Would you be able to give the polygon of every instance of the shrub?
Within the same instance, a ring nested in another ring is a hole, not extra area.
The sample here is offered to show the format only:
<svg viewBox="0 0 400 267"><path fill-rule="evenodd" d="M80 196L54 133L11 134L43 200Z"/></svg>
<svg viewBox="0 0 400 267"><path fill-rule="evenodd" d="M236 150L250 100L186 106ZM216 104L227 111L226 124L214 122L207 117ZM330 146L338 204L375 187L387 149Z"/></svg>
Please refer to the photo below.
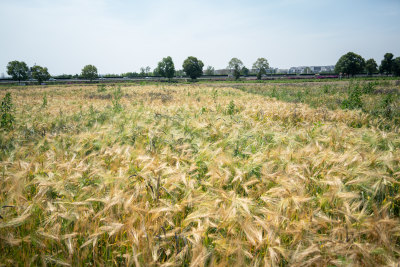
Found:
<svg viewBox="0 0 400 267"><path fill-rule="evenodd" d="M97 86L97 92L101 93L102 92L106 92L106 86L103 84L101 84Z"/></svg>
<svg viewBox="0 0 400 267"><path fill-rule="evenodd" d="M383 99L381 105L381 107L383 111L383 116L386 118L391 119L393 114L391 105L393 101L393 95L391 94L387 94Z"/></svg>
<svg viewBox="0 0 400 267"><path fill-rule="evenodd" d="M367 94L373 93L375 90L375 88L376 84L372 82L371 82L364 84L362 89L362 93Z"/></svg>
<svg viewBox="0 0 400 267"><path fill-rule="evenodd" d="M122 95L121 87L119 86L115 88L114 89L112 101L114 111L118 112L122 111L122 105L120 103L120 98L121 100L123 93Z"/></svg>
<svg viewBox="0 0 400 267"><path fill-rule="evenodd" d="M47 96L46 92L43 96L42 108L46 107L47 105Z"/></svg>
<svg viewBox="0 0 400 267"><path fill-rule="evenodd" d="M350 82L349 89L349 93L348 98L343 101L342 104L342 108L353 109L360 109L364 106L363 105L361 98L362 93L360 87L358 83L354 85L351 83Z"/></svg>
<svg viewBox="0 0 400 267"><path fill-rule="evenodd" d="M231 100L227 108L227 114L232 115L237 112L236 106L235 105L233 101L234 100Z"/></svg>
<svg viewBox="0 0 400 267"><path fill-rule="evenodd" d="M8 92L3 99L1 105L1 111L0 109L1 115L1 120L0 124L1 128L9 129L12 128L13 124L15 119L13 113L13 106L12 102L11 93Z"/></svg>

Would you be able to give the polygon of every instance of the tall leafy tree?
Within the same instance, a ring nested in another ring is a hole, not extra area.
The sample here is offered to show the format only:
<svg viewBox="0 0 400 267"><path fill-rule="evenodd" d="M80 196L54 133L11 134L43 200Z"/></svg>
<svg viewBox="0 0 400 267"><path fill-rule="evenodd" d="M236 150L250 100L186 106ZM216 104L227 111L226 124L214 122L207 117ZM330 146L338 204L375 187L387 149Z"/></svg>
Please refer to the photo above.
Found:
<svg viewBox="0 0 400 267"><path fill-rule="evenodd" d="M197 59L196 57L190 56L183 62L183 69L186 74L187 75L193 80L194 80L199 77L203 74L203 69L204 65L202 61Z"/></svg>
<svg viewBox="0 0 400 267"><path fill-rule="evenodd" d="M170 79L174 76L175 72L175 69L173 61L171 57L169 55L168 57L161 59L163 60L159 62L156 70L154 71L158 74L163 77Z"/></svg>
<svg viewBox="0 0 400 267"><path fill-rule="evenodd" d="M377 72L377 68L378 66L376 62L373 58L366 60L366 64L365 66L366 70L369 75L373 75L372 74Z"/></svg>
<svg viewBox="0 0 400 267"><path fill-rule="evenodd" d="M152 69L148 66L144 67L141 67L140 70L140 76L144 77L145 76L149 76L151 70Z"/></svg>
<svg viewBox="0 0 400 267"><path fill-rule="evenodd" d="M260 80L263 74L266 74L268 69L269 69L269 64L267 60L268 59L262 58L258 58L254 64L253 65L253 69L256 69L257 73L257 79L259 79Z"/></svg>
<svg viewBox="0 0 400 267"><path fill-rule="evenodd" d="M384 59L381 61L380 70L379 68L380 73L390 74L392 73L393 63L393 57L394 57L392 53L387 53L384 55Z"/></svg>
<svg viewBox="0 0 400 267"><path fill-rule="evenodd" d="M393 61L393 74L397 76L400 76L400 57L396 57Z"/></svg>
<svg viewBox="0 0 400 267"><path fill-rule="evenodd" d="M233 58L229 61L227 69L234 70L236 68L241 69L244 65L242 61L240 59L236 58Z"/></svg>
<svg viewBox="0 0 400 267"><path fill-rule="evenodd" d="M45 81L49 80L51 76L50 75L48 71L47 67L43 67L36 65L32 67L31 70L32 77L37 80L40 85L43 81Z"/></svg>
<svg viewBox="0 0 400 267"><path fill-rule="evenodd" d="M214 75L215 74L215 70L214 67L211 66L207 66L206 70L205 71L205 75Z"/></svg>
<svg viewBox="0 0 400 267"><path fill-rule="evenodd" d="M342 56L338 61L335 66L335 72L338 73L345 73L352 76L363 72L365 68L365 60L364 58L357 54L352 52L348 52L348 53Z"/></svg>
<svg viewBox="0 0 400 267"><path fill-rule="evenodd" d="M232 71L235 78L237 81L240 77L241 73L240 73L242 69L244 66L243 62L239 59L237 58L233 58L229 61L228 65L228 69Z"/></svg>
<svg viewBox="0 0 400 267"><path fill-rule="evenodd" d="M240 74L244 76L248 76L250 71L247 67L243 66L241 69Z"/></svg>
<svg viewBox="0 0 400 267"><path fill-rule="evenodd" d="M142 77L146 76L145 68L143 67L141 67L140 70L140 76Z"/></svg>
<svg viewBox="0 0 400 267"><path fill-rule="evenodd" d="M17 80L19 81L28 79L28 75L29 69L26 63L22 61L12 61L8 63L7 68L7 74L11 76L12 76L13 80Z"/></svg>
<svg viewBox="0 0 400 267"><path fill-rule="evenodd" d="M91 81L97 78L98 76L97 68L93 65L85 65L82 70L81 75L83 78L88 79Z"/></svg>

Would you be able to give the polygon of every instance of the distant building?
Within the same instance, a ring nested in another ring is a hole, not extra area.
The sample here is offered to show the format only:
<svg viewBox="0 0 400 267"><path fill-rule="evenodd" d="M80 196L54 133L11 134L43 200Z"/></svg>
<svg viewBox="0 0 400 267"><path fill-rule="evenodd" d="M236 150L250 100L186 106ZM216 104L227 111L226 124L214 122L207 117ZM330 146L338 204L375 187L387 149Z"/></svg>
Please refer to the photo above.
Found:
<svg viewBox="0 0 400 267"><path fill-rule="evenodd" d="M333 72L334 70L334 65L330 65L328 66L306 66L292 67L289 69L289 73L292 74L315 74L323 72Z"/></svg>
<svg viewBox="0 0 400 267"><path fill-rule="evenodd" d="M220 70L215 70L214 73L216 75L226 75L230 74L231 70L227 69L218 69Z"/></svg>
<svg viewBox="0 0 400 267"><path fill-rule="evenodd" d="M272 74L270 73L279 74L317 74L323 72L333 72L335 66L333 65L329 65L327 66L304 66L292 67L288 69L270 68L267 70L267 74ZM233 73L233 71L229 69L219 69L214 71L215 75L229 75ZM249 69L249 73L252 74L257 74L257 69Z"/></svg>
<svg viewBox="0 0 400 267"><path fill-rule="evenodd" d="M288 69L275 69L275 73L278 74L288 74L290 70Z"/></svg>

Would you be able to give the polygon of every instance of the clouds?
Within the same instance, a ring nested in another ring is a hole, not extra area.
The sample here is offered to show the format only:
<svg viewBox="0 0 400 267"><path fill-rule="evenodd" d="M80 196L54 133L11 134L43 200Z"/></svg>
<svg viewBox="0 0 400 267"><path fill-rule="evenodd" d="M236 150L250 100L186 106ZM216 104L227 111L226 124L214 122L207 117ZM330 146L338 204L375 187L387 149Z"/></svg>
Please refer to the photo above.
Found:
<svg viewBox="0 0 400 267"><path fill-rule="evenodd" d="M365 57L375 57L378 62L387 50L399 56L400 50L394 45L399 43L399 27L393 23L400 8L394 1L382 1L378 4L371 1L356 1L349 5L346 1L329 1L317 2L305 0L267 1L188 1L178 0L162 1L86 0L54 1L46 0L24 1L5 1L0 5L0 35L3 39L0 43L0 73L4 72L7 62L13 60L24 60L30 65L37 64L47 66L52 74L71 73L78 73L85 64L95 64L101 73L118 73L130 71L138 71L140 67L148 65L154 67L161 58L170 55L179 69L185 57L192 55L201 58L206 65L211 65L217 68L224 68L231 57L239 57L248 67L259 57L266 57L272 66L285 67L300 65L320 65L334 64L343 52L352 51L361 53Z"/></svg>

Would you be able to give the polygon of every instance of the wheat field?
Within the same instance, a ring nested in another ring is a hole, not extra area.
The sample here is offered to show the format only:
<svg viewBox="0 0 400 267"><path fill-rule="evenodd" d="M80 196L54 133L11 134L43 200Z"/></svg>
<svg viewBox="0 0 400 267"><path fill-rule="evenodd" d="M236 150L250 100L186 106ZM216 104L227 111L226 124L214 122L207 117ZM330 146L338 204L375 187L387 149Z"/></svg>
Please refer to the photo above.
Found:
<svg viewBox="0 0 400 267"><path fill-rule="evenodd" d="M1 159L0 166L0 266L30 265L77 266L89 265L158 266L397 266L400 259L400 134L397 126L387 131L378 127L380 119L357 110L314 108L302 103L289 103L230 87L195 84L191 85L154 84L114 86L87 85L14 87L0 90L0 98L10 91L15 109L15 123L11 130L0 132Z"/></svg>

